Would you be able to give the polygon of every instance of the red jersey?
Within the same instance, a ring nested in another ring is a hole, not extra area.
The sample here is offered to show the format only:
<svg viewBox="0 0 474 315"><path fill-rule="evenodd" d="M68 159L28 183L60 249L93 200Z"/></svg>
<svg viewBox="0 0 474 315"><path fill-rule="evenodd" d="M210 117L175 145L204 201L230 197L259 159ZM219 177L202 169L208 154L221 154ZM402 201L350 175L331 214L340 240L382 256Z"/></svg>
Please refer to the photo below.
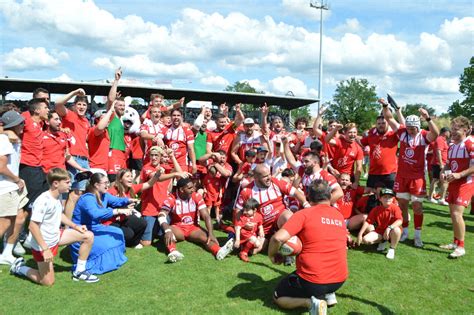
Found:
<svg viewBox="0 0 474 315"><path fill-rule="evenodd" d="M366 221L370 224L374 225L375 231L379 234L383 234L387 227L395 222L395 221L403 219L402 215L402 211L398 205L391 203L388 208L384 208L382 205L376 207L372 209L367 218Z"/></svg>
<svg viewBox="0 0 474 315"><path fill-rule="evenodd" d="M191 146L194 142L194 134L189 128L181 126L177 128L171 127L167 129L163 140L167 146L171 148L174 152L175 157L179 164L182 167L187 165L186 161L187 157L187 146L189 143Z"/></svg>
<svg viewBox="0 0 474 315"><path fill-rule="evenodd" d="M164 134L166 130L165 126L159 122L155 124L149 119L146 119L140 127L140 132L145 131L149 134L155 136L159 134ZM153 144L152 140L145 140L145 152L147 156L148 154L149 149L153 146Z"/></svg>
<svg viewBox="0 0 474 315"><path fill-rule="evenodd" d="M272 146L272 150L273 154L272 155L273 157L278 156L280 152L280 148L277 148L277 143L281 145L282 141L281 140L282 137L284 137L288 136L287 132L283 130L278 133L274 132L275 131L270 131L269 139Z"/></svg>
<svg viewBox="0 0 474 315"><path fill-rule="evenodd" d="M342 214L336 209L328 205L319 205L304 209L294 213L282 227L291 235L297 235L300 239L303 245L302 251L296 258L296 272L300 277L309 282L319 284L338 283L346 280L348 276L347 251L346 247L347 237L347 233L346 228Z"/></svg>
<svg viewBox="0 0 474 315"><path fill-rule="evenodd" d="M368 135L362 138L361 143L365 146L369 146L370 150L369 157L369 174L374 175L385 175L397 172L397 160L398 138L397 134L391 130L382 135L378 133L376 128L373 128L368 131Z"/></svg>
<svg viewBox="0 0 474 315"><path fill-rule="evenodd" d="M291 184L284 181L273 178L269 188L260 188L255 185L254 181L241 191L236 203L235 207L237 210L241 210L246 200L253 198L257 200L260 205L258 210L262 214L264 222L263 226L266 234L270 231L274 223L278 218L279 216L286 208L283 202L283 196L286 195L293 196L296 190Z"/></svg>
<svg viewBox="0 0 474 315"><path fill-rule="evenodd" d="M445 137L443 136L438 136L433 145L433 153L432 164L437 165L445 165L447 160L448 153L448 149L449 147ZM439 161L438 157L437 150L441 150L441 155L442 161Z"/></svg>
<svg viewBox="0 0 474 315"><path fill-rule="evenodd" d="M62 132L58 132L54 134L50 132L43 132L43 158L41 161L42 168L44 173L48 173L50 169L55 168L59 168L66 169L66 150L69 146L69 140L66 134Z"/></svg>
<svg viewBox="0 0 474 315"><path fill-rule="evenodd" d="M198 226L198 211L202 210L207 208L201 195L194 192L188 200L183 200L177 196L173 194L168 196L168 198L164 200L163 204L162 209L168 211L170 216L172 225L194 225Z"/></svg>
<svg viewBox="0 0 474 315"><path fill-rule="evenodd" d="M91 168L98 168L106 171L108 168L108 164L110 143L110 139L107 128L99 135L95 135L94 132L98 126L93 126L95 127L89 129L88 134L87 140L89 148L89 164Z"/></svg>
<svg viewBox="0 0 474 315"><path fill-rule="evenodd" d="M212 145L212 152L216 152L222 150L226 152L229 159L232 145L236 135L234 123L230 122L221 132L215 131L217 130L211 131L207 131L207 143Z"/></svg>
<svg viewBox="0 0 474 315"><path fill-rule="evenodd" d="M352 176L354 173L354 162L363 160L363 153L362 149L358 143L354 141L349 143L344 136L340 136L340 138L336 139L335 150L331 163L333 167L341 173L351 174Z"/></svg>
<svg viewBox="0 0 474 315"><path fill-rule="evenodd" d="M43 159L43 122L38 123L34 122L29 113L27 116L25 112L21 114L24 118L24 126L22 138L21 151L21 159L19 163L34 167L40 166Z"/></svg>
<svg viewBox="0 0 474 315"><path fill-rule="evenodd" d="M256 211L252 217L249 217L242 214L238 215L236 220L235 225L241 227L240 233L241 235L241 240L244 239L248 239L253 236L258 236L258 231L259 227L263 225L263 218L261 214L257 212ZM245 229L244 226L249 222L254 223L253 228L250 230Z"/></svg>
<svg viewBox="0 0 474 315"><path fill-rule="evenodd" d="M68 109L66 115L62 117L62 127L71 129L71 144L70 155L76 155L85 157L89 158L89 153L86 142L89 130L91 126L88 119L85 116L81 117L75 112Z"/></svg>
<svg viewBox="0 0 474 315"><path fill-rule="evenodd" d="M120 197L135 198L136 198L136 194L142 190L143 184L133 184L131 188L132 191L133 189L134 195L135 196L131 196L130 191L124 193L124 195ZM115 222L120 222L124 220L125 220L126 216L122 214L123 215L118 215L113 217L106 220L101 221L101 223L105 225L109 225ZM113 186L108 189L108 191L111 195L119 197L119 191L118 193L118 189L114 186Z"/></svg>
<svg viewBox="0 0 474 315"><path fill-rule="evenodd" d="M224 189L226 185L227 177L222 176L218 170L214 176L207 172L202 181L202 183L207 192L206 193L206 199L216 200L220 197L222 197ZM223 166L224 168L232 173L232 167L226 162Z"/></svg>
<svg viewBox="0 0 474 315"><path fill-rule="evenodd" d="M426 147L430 144L426 137L428 132L426 130L422 130L414 137L408 135L406 128L401 125L397 132L400 142L400 147L398 161L398 175L402 178L413 179L422 178L424 177L425 161L425 153Z"/></svg>
<svg viewBox="0 0 474 315"><path fill-rule="evenodd" d="M320 140L323 145L323 149L324 151L327 155L329 159L333 159L335 153L336 147L336 145L330 142L326 142L325 139L327 135L327 133L323 131L321 136L319 140Z"/></svg>
<svg viewBox="0 0 474 315"><path fill-rule="evenodd" d="M346 188L343 192L344 193L343 197L337 200L337 206L338 210L343 214L344 219L349 219L352 215L353 210L359 198L364 194L365 188L360 186L356 189L354 189L351 187Z"/></svg>
<svg viewBox="0 0 474 315"><path fill-rule="evenodd" d="M253 148L254 148L258 147L262 145L261 140L261 135L258 133L254 132L250 137L248 136L244 133L240 133L236 136L238 137L239 149L238 153L239 157L242 161L245 161L245 152Z"/></svg>
<svg viewBox="0 0 474 315"><path fill-rule="evenodd" d="M301 178L301 184L304 192L307 193L308 187L312 185L313 181L319 179L323 180L327 182L332 191L338 187L340 187L335 177L327 171L323 169L319 169L318 171L313 173L309 175L305 173L305 167L300 163L302 162L297 162L296 166L300 166L297 169L298 174Z"/></svg>
<svg viewBox="0 0 474 315"><path fill-rule="evenodd" d="M448 150L448 154L447 165L452 172L453 173L458 173L467 169L474 166L474 140L468 137L461 142L457 144L452 144ZM470 185L474 185L474 175L470 175L451 182L449 184L450 187L459 186L467 184Z"/></svg>
<svg viewBox="0 0 474 315"><path fill-rule="evenodd" d="M157 216L161 208L163 201L169 196L168 189L171 179L155 183L152 188L144 191L141 196L142 204L142 215L147 216ZM141 171L140 178L141 182L146 182L151 179L157 168L149 163L144 165L143 169Z"/></svg>

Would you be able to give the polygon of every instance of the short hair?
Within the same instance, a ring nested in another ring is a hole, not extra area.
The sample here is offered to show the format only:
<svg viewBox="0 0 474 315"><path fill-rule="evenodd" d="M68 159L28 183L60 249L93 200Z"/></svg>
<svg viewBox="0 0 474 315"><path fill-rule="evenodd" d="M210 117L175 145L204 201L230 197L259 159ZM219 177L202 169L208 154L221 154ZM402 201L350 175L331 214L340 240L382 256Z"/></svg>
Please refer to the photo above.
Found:
<svg viewBox="0 0 474 315"><path fill-rule="evenodd" d="M41 103L43 103L47 105L49 105L48 101L46 99L42 98L32 98L28 103L28 112L29 110L30 114L34 114L35 110L37 110L39 107Z"/></svg>
<svg viewBox="0 0 474 315"><path fill-rule="evenodd" d="M163 100L164 100L164 96L160 94L156 93L152 93L150 96L150 101L152 101L156 98L159 97Z"/></svg>
<svg viewBox="0 0 474 315"><path fill-rule="evenodd" d="M173 115L173 113L178 112L183 116L183 114L181 110L177 108L176 108L171 111L171 115Z"/></svg>
<svg viewBox="0 0 474 315"><path fill-rule="evenodd" d="M451 124L455 123L455 124L467 129L471 128L471 121L467 118L463 116L459 116L455 118L451 121Z"/></svg>
<svg viewBox="0 0 474 315"><path fill-rule="evenodd" d="M221 153L219 154L223 155L227 156L227 152L226 151L221 149L222 150L217 150L216 153Z"/></svg>
<svg viewBox="0 0 474 315"><path fill-rule="evenodd" d="M320 152L322 150L323 146L322 142L317 139L313 141L310 144L310 150L314 150Z"/></svg>
<svg viewBox="0 0 474 315"><path fill-rule="evenodd" d="M260 205L260 204L257 200L253 198L248 198L250 199L246 200L243 206L244 209L255 209L259 207Z"/></svg>
<svg viewBox="0 0 474 315"><path fill-rule="evenodd" d="M44 88L40 88L42 87L35 89L33 92L33 98L37 98L38 94L43 93L49 94L49 91Z"/></svg>
<svg viewBox="0 0 474 315"><path fill-rule="evenodd" d="M301 122L302 122L306 124L307 126L308 124L308 119L305 117L298 117L295 121L295 126L299 125L297 124Z"/></svg>
<svg viewBox="0 0 474 315"><path fill-rule="evenodd" d="M47 181L49 186L51 186L54 181L59 181L71 179L70 178L69 172L64 169L60 168L54 168L50 170L47 175Z"/></svg>
<svg viewBox="0 0 474 315"><path fill-rule="evenodd" d="M357 125L354 123L351 122L344 125L344 132L345 132L351 129L356 128L357 130Z"/></svg>
<svg viewBox="0 0 474 315"><path fill-rule="evenodd" d="M440 134L442 134L446 132L449 132L451 130L447 127L444 127L440 129Z"/></svg>
<svg viewBox="0 0 474 315"><path fill-rule="evenodd" d="M189 177L185 178L181 178L177 181L176 186L178 189L186 186L187 185L192 182L192 179Z"/></svg>
<svg viewBox="0 0 474 315"><path fill-rule="evenodd" d="M287 168L283 170L281 176L284 177L291 177L296 175L293 169L291 168Z"/></svg>
<svg viewBox="0 0 474 315"><path fill-rule="evenodd" d="M16 104L12 103L5 103L2 105L0 105L0 118L5 112L13 110L17 111L18 107Z"/></svg>
<svg viewBox="0 0 474 315"><path fill-rule="evenodd" d="M171 112L169 111L161 111L161 117L167 117L171 116Z"/></svg>
<svg viewBox="0 0 474 315"><path fill-rule="evenodd" d="M320 158L319 155L311 151L310 151L303 153L303 157L309 157L314 160L318 163L320 162Z"/></svg>
<svg viewBox="0 0 474 315"><path fill-rule="evenodd" d="M52 118L53 116L53 114L57 114L58 113L54 110L50 110L52 111L49 111L48 116L48 120Z"/></svg>
<svg viewBox="0 0 474 315"><path fill-rule="evenodd" d="M227 116L223 115L225 114L219 113L215 116L216 121L219 119L227 119Z"/></svg>
<svg viewBox="0 0 474 315"><path fill-rule="evenodd" d="M88 101L87 96L82 96L78 95L80 96L76 96L73 102L75 104L79 102L86 102L84 103L88 104Z"/></svg>
<svg viewBox="0 0 474 315"><path fill-rule="evenodd" d="M322 179L318 179L313 181L311 185L308 188L307 195L308 201L312 202L313 203L318 203L322 201L329 201L331 198L331 189L328 183Z"/></svg>
<svg viewBox="0 0 474 315"><path fill-rule="evenodd" d="M385 117L383 115L379 115L378 117L377 115L376 121L378 120L382 120L380 119L385 120Z"/></svg>
<svg viewBox="0 0 474 315"><path fill-rule="evenodd" d="M330 125L334 123L338 123L338 121L334 119L332 119L328 121L328 125Z"/></svg>

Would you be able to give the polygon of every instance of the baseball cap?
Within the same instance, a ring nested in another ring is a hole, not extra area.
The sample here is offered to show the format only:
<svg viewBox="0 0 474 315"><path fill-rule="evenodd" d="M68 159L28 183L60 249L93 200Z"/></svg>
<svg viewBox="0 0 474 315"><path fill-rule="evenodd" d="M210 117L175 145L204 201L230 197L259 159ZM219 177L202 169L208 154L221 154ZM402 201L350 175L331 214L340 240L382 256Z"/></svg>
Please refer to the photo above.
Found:
<svg viewBox="0 0 474 315"><path fill-rule="evenodd" d="M261 147L257 147L256 150L257 153L262 152L268 152L268 148L267 150L264 146L259 146Z"/></svg>
<svg viewBox="0 0 474 315"><path fill-rule="evenodd" d="M243 123L244 125L247 124L255 124L254 120L251 118L245 118Z"/></svg>
<svg viewBox="0 0 474 315"><path fill-rule="evenodd" d="M93 116L94 116L94 119L98 119L108 111L104 109L100 109L96 111Z"/></svg>
<svg viewBox="0 0 474 315"><path fill-rule="evenodd" d="M253 150L248 150L245 152L245 156L253 157L256 156L256 152Z"/></svg>
<svg viewBox="0 0 474 315"><path fill-rule="evenodd" d="M24 120L24 119L18 112L11 110L4 113L1 118L1 121L3 125L3 128L7 129L18 125L25 121Z"/></svg>
<svg viewBox="0 0 474 315"><path fill-rule="evenodd" d="M382 190L381 188L380 195L380 196L387 195L395 196L395 192L391 189L387 188L383 188Z"/></svg>

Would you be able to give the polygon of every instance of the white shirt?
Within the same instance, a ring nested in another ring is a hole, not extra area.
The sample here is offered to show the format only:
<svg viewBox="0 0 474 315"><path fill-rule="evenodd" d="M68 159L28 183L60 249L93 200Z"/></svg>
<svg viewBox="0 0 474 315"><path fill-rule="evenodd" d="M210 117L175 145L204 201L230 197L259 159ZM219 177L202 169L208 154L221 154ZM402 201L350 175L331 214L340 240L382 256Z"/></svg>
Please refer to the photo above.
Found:
<svg viewBox="0 0 474 315"><path fill-rule="evenodd" d="M60 242L60 228L63 209L60 199L53 198L49 190L43 193L34 201L32 208L31 220L40 224L40 228L41 234L48 247L53 247ZM32 248L38 251L43 251L34 237L31 236L31 244Z"/></svg>
<svg viewBox="0 0 474 315"><path fill-rule="evenodd" d="M7 156L7 167L14 175L18 176L19 172L20 156L21 144L19 143L11 144L7 136L8 135L0 134L0 156ZM13 182L11 178L1 175L0 176L0 195L8 193L19 189L18 185Z"/></svg>

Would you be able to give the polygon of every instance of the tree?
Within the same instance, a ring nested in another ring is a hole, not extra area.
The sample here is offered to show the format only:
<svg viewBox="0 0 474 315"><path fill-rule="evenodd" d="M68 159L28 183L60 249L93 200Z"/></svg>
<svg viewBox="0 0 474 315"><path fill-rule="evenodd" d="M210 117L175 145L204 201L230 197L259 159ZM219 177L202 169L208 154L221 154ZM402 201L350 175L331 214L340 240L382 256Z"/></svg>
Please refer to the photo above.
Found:
<svg viewBox="0 0 474 315"><path fill-rule="evenodd" d="M435 109L425 104L420 103L417 103L413 104L408 104L404 107L402 109L402 114L406 117L410 115L413 115L420 116L420 114L418 110L420 107L426 109L430 115L430 116L434 116L435 114Z"/></svg>
<svg viewBox="0 0 474 315"><path fill-rule="evenodd" d="M474 56L471 56L469 66L465 68L463 73L460 76L460 83L459 90L466 98L462 101L457 100L449 107L448 112L452 118L461 115L462 115L468 118L472 121L474 120Z"/></svg>
<svg viewBox="0 0 474 315"><path fill-rule="evenodd" d="M380 106L377 102L377 96L375 91L376 87L369 84L368 80L352 78L348 80L340 81L337 86L332 102L330 102L324 118L330 119L334 119L344 124L351 122L356 123L360 132L368 129L374 124L379 113Z"/></svg>
<svg viewBox="0 0 474 315"><path fill-rule="evenodd" d="M261 94L265 94L263 93L265 92L256 90L255 88L250 85L248 81L236 81L233 85L229 85L223 90L226 91L233 92L248 93ZM251 104L243 104L242 103L241 108L244 112L253 110L253 105Z"/></svg>

